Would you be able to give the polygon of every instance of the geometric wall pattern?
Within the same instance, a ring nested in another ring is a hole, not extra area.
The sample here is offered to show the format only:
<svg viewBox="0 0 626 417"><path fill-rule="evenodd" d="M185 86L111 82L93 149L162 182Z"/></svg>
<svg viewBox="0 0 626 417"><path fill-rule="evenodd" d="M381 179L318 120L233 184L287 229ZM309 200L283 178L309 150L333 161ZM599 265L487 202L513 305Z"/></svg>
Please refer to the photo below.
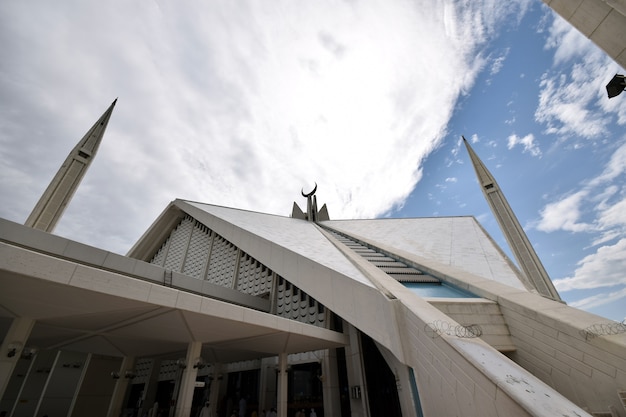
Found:
<svg viewBox="0 0 626 417"><path fill-rule="evenodd" d="M242 251L239 260L237 279L237 290L252 295L265 297L269 298L270 293L272 286L272 271L268 268L249 255L243 252Z"/></svg>
<svg viewBox="0 0 626 417"><path fill-rule="evenodd" d="M321 327L326 327L327 320L324 306L300 289L278 275L277 280L276 303L275 314L287 318Z"/></svg>
<svg viewBox="0 0 626 417"><path fill-rule="evenodd" d="M272 300L273 313L282 317L326 328L327 319L324 306L248 254L242 251L230 242L187 214L174 229L153 256L149 262L197 279L206 280L216 285L234 289L247 294ZM276 281L275 291L271 291Z"/></svg>

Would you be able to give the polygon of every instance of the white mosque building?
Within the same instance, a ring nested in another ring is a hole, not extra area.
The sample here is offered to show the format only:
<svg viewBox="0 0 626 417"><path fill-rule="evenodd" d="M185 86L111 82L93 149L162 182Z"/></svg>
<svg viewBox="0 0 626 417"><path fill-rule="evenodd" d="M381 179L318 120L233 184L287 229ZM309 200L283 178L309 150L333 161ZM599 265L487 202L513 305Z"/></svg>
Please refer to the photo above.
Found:
<svg viewBox="0 0 626 417"><path fill-rule="evenodd" d="M116 103L113 103L69 155L23 226L0 218L0 417L197 416L207 403L212 417L310 417L587 416L626 417L626 326L568 306L563 303L494 178L466 142L480 185L517 261L511 261L472 216L403 219L331 220L325 205L319 211L314 190L306 195L306 212L295 203L290 218L178 199L169 204L125 257L51 234L97 151ZM623 0L543 0L624 67L626 62L626 6Z"/></svg>
<svg viewBox="0 0 626 417"><path fill-rule="evenodd" d="M509 260L473 216L363 220L331 220L325 205L319 211L314 190L306 195L306 212L294 203L290 218L177 199L168 205L125 257L50 234L98 149L115 101L72 151L23 226L0 218L0 412L7 416L196 416L207 401L212 416L269 416L274 408L280 417L417 416L626 416L626 326L563 304L494 178L466 142L480 185L520 266Z"/></svg>

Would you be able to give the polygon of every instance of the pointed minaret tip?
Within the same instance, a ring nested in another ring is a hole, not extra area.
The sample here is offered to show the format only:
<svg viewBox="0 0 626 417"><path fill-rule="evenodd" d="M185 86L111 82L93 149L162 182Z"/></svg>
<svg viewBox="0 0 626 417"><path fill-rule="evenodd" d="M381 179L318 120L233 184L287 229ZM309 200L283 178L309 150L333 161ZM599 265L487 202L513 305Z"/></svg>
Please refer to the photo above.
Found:
<svg viewBox="0 0 626 417"><path fill-rule="evenodd" d="M562 301L558 293L512 209L493 176L473 150L466 139L462 136L468 152L484 197L489 205L509 246L522 270L523 281L529 290L534 291L543 296L558 301Z"/></svg>
<svg viewBox="0 0 626 417"><path fill-rule="evenodd" d="M118 99L117 97L113 102L112 105L113 106L115 106Z"/></svg>
<svg viewBox="0 0 626 417"><path fill-rule="evenodd" d="M52 232L67 206L96 154L117 100L117 98L87 132L69 154L65 161L46 189L24 224L30 227L48 232Z"/></svg>

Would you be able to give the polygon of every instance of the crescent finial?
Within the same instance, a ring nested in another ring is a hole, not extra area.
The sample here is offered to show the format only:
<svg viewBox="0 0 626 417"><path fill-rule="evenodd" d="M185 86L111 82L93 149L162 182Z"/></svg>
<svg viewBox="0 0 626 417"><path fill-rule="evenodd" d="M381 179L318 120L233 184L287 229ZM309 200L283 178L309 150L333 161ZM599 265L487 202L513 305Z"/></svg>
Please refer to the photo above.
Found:
<svg viewBox="0 0 626 417"><path fill-rule="evenodd" d="M303 188L301 192L302 194L302 196L307 198L311 196L316 192L317 188L317 184L315 181L315 186L314 188L310 193L306 194L304 193Z"/></svg>

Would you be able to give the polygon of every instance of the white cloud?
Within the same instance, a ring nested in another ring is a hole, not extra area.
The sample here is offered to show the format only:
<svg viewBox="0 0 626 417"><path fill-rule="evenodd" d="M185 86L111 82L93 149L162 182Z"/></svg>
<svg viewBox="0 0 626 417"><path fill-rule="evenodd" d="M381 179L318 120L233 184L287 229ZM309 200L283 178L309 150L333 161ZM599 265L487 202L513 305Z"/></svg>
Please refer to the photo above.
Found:
<svg viewBox="0 0 626 417"><path fill-rule="evenodd" d="M548 203L540 212L540 220L534 225L538 230L549 232L560 230L571 232L588 232L592 231L601 233L602 237L598 238L595 244L603 243L617 236L626 230L626 190L620 193L620 186L612 182L619 178L626 170L626 142L624 142L613 152L609 161L599 175L586 181L579 190L567 195L559 200ZM593 224L581 222L582 212L581 206L585 203L589 206L587 210L594 216ZM616 233L615 227L619 229L619 233Z"/></svg>
<svg viewBox="0 0 626 417"><path fill-rule="evenodd" d="M588 107L599 99L597 86L590 85L596 80L583 71L579 71L577 78L572 79L563 75L555 76L544 74L540 84L541 90L539 98L539 105L535 113L535 121L546 125L545 132L563 137L570 136L591 139L599 137L606 132L605 127L608 122L606 117L598 113L590 111ZM595 67L596 72L601 68Z"/></svg>
<svg viewBox="0 0 626 417"><path fill-rule="evenodd" d="M521 138L515 134L508 137L508 141L507 145L508 149L511 149L517 145L522 145L524 153L528 152L533 156L541 156L541 151L535 142L535 136L531 133Z"/></svg>
<svg viewBox="0 0 626 417"><path fill-rule="evenodd" d="M494 75L498 73L502 68L507 57L511 49L507 48L506 48L502 55L498 56L497 58L493 59L492 64L490 70L490 75Z"/></svg>
<svg viewBox="0 0 626 417"><path fill-rule="evenodd" d="M602 183L613 180L619 176L626 172L626 143L624 143L616 149L611 156L610 160L604 169L601 175L594 179L590 182L590 186L596 186Z"/></svg>
<svg viewBox="0 0 626 417"><path fill-rule="evenodd" d="M587 256L578 262L578 267L575 271L573 276L560 279L554 280L554 284L559 291L566 291L576 289L584 289L622 285L626 284L626 274L623 273L626 269L626 238L622 238L617 243L600 247L596 252Z"/></svg>
<svg viewBox="0 0 626 417"><path fill-rule="evenodd" d="M541 218L536 225L537 230L548 232L560 230L571 232L592 232L598 234L591 242L591 246L597 246L596 251L580 260L576 269L570 277L555 280L558 291L564 291L626 284L626 239L623 237L626 231L626 191L614 183L623 169L620 162L624 156L626 142L619 147L600 174L585 183L580 190L558 201L547 204L541 212ZM588 214L592 216L592 223L581 222L583 204L587 205Z"/></svg>
<svg viewBox="0 0 626 417"><path fill-rule="evenodd" d="M558 201L547 204L541 211L541 217L536 226L537 229L546 232L552 232L558 230L562 230L574 232L588 231L592 229L591 225L579 222L581 215L580 206L583 200L587 195L587 191L579 191Z"/></svg>
<svg viewBox="0 0 626 417"><path fill-rule="evenodd" d="M573 307L587 310L618 301L626 297L626 287L616 291L608 293L603 293L599 294L569 303L570 306Z"/></svg>
<svg viewBox="0 0 626 417"><path fill-rule="evenodd" d="M609 294L584 299L569 304L583 308L591 308L625 296L623 286L626 282L626 240L623 236L626 229L626 187L622 179L626 168L626 143L623 138L607 143L606 138L613 135L608 129L612 122L626 123L626 112L607 100L604 86L619 68L616 64L576 30L559 17L555 17L550 27L546 47L554 52L554 69L543 74L540 84L539 103L535 113L535 120L545 126L545 133L558 136L554 149L560 141L570 141L578 153L591 141L602 143L602 150L613 154L600 174L581 183L578 189L569 192L555 201L550 202L540 211L541 218L535 225L537 229L547 232L564 231L570 233L585 232L590 234L592 247L596 247L594 252L581 259L570 276L554 281L558 291L618 286L619 289Z"/></svg>
<svg viewBox="0 0 626 417"><path fill-rule="evenodd" d="M598 213L598 222L602 230L605 230L618 227L626 231L626 197L622 196L621 200L609 205L608 205Z"/></svg>
<svg viewBox="0 0 626 417"><path fill-rule="evenodd" d="M555 70L544 73L540 83L539 105L535 113L535 121L545 125L545 132L559 136L563 140L572 140L572 138L601 139L607 132L606 127L615 115L626 124L626 112L613 104L607 103L605 85L620 67L575 29L561 18L555 15L545 47L554 51ZM595 111L601 108L606 111Z"/></svg>
<svg viewBox="0 0 626 417"><path fill-rule="evenodd" d="M589 49L589 41L583 34L562 18L555 14L553 14L555 18L548 29L549 35L546 41L545 49L554 49L554 60L555 64L560 64L579 58L584 57Z"/></svg>
<svg viewBox="0 0 626 417"><path fill-rule="evenodd" d="M522 16L529 2L522 1L504 9L497 1L454 3L433 2L426 7L400 0L391 2L295 3L289 1L265 3L219 1L208 3L168 1L141 3L10 2L0 5L0 37L5 41L0 66L0 137L4 137L0 157L3 167L14 161L29 177L19 180L45 186L69 150L116 96L120 97L98 156L56 231L60 234L123 253L168 203L176 197L287 215L302 186L319 183L318 201L328 204L331 217L374 217L402 204L421 176L421 161L441 142L459 94L468 91L485 63L481 49L508 16ZM0 192L13 205L0 208L0 215L22 222L42 189L2 181ZM34 142L24 146L24 137Z"/></svg>

